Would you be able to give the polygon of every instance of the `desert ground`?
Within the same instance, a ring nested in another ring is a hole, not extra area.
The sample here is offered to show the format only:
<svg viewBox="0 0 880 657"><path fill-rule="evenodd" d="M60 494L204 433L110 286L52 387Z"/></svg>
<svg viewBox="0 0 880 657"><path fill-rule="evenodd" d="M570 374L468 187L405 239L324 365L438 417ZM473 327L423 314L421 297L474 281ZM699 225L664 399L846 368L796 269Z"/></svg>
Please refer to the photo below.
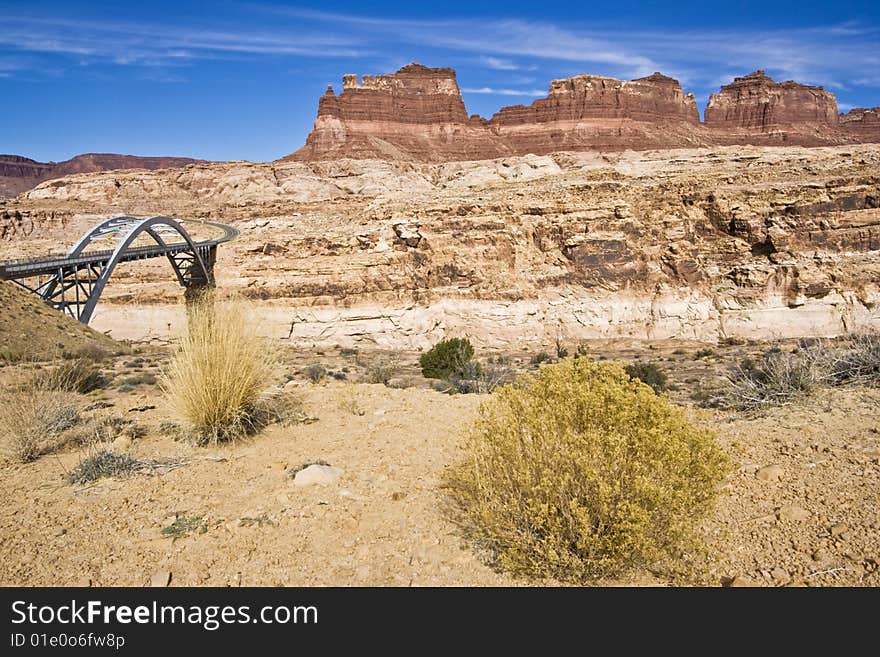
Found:
<svg viewBox="0 0 880 657"><path fill-rule="evenodd" d="M443 470L456 461L466 427L487 395L438 393L417 373L418 352L386 352L346 349L298 350L282 344L284 367L277 380L301 405L291 420L229 445L198 447L181 438L156 382L168 358L169 348L135 344L125 353L97 361L107 381L100 389L74 399L80 418L74 436L110 426L117 428L98 437L114 450L150 465L125 476L104 477L85 484L68 484L65 477L89 451L76 441L30 463L1 465L4 505L0 513L0 580L3 585L170 585L175 586L312 585L471 586L556 584L517 578L498 572L451 520L442 481ZM823 389L797 403L751 415L703 407L732 362L768 347L755 342L712 346L683 342L596 341L583 347L591 357L654 362L670 375L670 398L689 407L694 422L713 428L736 466L724 486L715 515L699 528L707 549L692 559L692 573L684 580L668 573L641 571L602 584L643 585L877 586L880 582L880 425L880 390L858 387ZM303 467L316 462L337 468L327 480L303 485L293 479ZM376 362L396 361L395 376L386 385L359 382ZM504 353L517 372L538 368L536 353ZM21 379L33 365L11 364L0 369L5 385Z"/></svg>

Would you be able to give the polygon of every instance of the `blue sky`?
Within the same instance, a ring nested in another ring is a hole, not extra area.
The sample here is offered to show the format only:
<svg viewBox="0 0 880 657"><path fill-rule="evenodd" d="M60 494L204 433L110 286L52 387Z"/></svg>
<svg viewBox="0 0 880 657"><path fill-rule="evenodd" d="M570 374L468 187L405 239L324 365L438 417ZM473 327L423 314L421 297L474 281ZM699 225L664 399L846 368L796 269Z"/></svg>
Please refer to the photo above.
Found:
<svg viewBox="0 0 880 657"><path fill-rule="evenodd" d="M842 110L880 104L880 2L701 1L672 3L632 1L559 3L544 2L462 3L212 1L89 2L0 0L0 152L58 161L86 151L264 161L279 158L301 146L315 118L318 98L330 83L340 92L342 73L374 74L392 72L412 61L455 68L468 111L488 117L504 105L526 103L546 94L550 79L587 72L629 79L659 71L679 79L686 90L694 92L702 109L709 94L736 76L764 67L772 77L822 85L836 93Z"/></svg>

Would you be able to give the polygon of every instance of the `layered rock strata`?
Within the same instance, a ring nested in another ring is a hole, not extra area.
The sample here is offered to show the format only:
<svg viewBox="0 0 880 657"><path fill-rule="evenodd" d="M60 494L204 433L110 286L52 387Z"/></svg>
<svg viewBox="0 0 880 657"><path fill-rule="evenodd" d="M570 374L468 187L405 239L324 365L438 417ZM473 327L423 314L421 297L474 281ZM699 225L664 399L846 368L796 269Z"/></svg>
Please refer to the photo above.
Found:
<svg viewBox="0 0 880 657"><path fill-rule="evenodd" d="M552 81L548 96L530 104L504 107L489 120L467 115L453 69L434 69L411 63L393 75L365 76L360 83L355 75L344 75L342 92L338 97L330 87L321 99L315 125L304 146L284 160L309 161L345 157L427 161L448 161L492 158L506 155L545 154L562 150L597 151L637 150L730 144L815 145L880 141L876 111L860 109L839 117L835 95L823 89L790 81L776 82L762 70L736 79L711 96L702 124L694 96L684 91L678 81L658 73L629 82L590 74Z"/></svg>
<svg viewBox="0 0 880 657"><path fill-rule="evenodd" d="M569 152L469 162L429 163L344 159L320 162L199 164L180 170L108 172L49 181L0 208L0 259L59 250L104 215L159 213L229 222L241 228L241 238L221 247L216 270L219 288L252 298L265 332L304 345L426 346L445 335L470 334L478 344L520 348L552 343L558 334L566 339L605 338L699 339L832 335L880 325L880 147L857 145L818 148L737 146L657 151L604 153ZM181 294L166 261L129 263L117 269L100 302L94 326L119 338L171 335L182 328Z"/></svg>

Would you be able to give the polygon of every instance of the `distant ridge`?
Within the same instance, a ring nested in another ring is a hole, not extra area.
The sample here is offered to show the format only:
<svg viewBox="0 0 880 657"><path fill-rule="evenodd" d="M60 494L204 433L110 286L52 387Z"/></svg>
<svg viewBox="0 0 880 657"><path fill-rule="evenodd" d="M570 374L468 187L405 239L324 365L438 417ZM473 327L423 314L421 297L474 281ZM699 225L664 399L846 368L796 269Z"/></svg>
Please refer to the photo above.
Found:
<svg viewBox="0 0 880 657"><path fill-rule="evenodd" d="M40 162L18 155L0 154L0 197L13 197L36 186L43 181L79 173L88 173L108 170L125 169L149 169L180 168L200 161L191 158L175 157L146 157L101 153L86 153L61 162Z"/></svg>

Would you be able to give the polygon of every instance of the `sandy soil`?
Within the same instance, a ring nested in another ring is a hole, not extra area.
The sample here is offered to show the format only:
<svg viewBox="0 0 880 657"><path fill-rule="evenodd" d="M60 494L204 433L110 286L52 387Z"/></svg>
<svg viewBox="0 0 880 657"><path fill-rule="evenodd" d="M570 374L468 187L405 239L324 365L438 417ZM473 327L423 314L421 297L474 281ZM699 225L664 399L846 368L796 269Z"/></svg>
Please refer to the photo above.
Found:
<svg viewBox="0 0 880 657"><path fill-rule="evenodd" d="M170 581L172 585L518 585L531 583L497 573L461 537L444 512L444 496L439 484L444 468L456 460L463 428L485 397L477 395L449 396L424 388L393 389L379 384L332 383L299 385L311 423L271 427L253 439L218 449L195 448L164 435L158 426L169 417L154 387L140 384L132 392L99 391L83 403L103 399L113 405L95 412L133 418L146 432L140 439L118 438L114 446L142 459L169 460L180 465L124 478L106 478L85 487L65 484L62 476L80 460L83 450L75 448L28 464L0 466L0 489L6 502L0 510L0 583L7 585L140 585ZM847 387L823 392L804 402L754 419L718 411L694 409L695 420L713 425L738 466L725 488L716 516L703 527L709 548L702 581L710 584L809 585L879 585L880 550L880 391ZM301 465L321 461L342 469L340 479L328 486L297 487L291 476ZM709 378L717 365L687 354L676 356L678 381ZM663 577L637 572L623 584L667 584ZM168 528L194 519L191 531L170 535ZM685 401L692 384L671 394ZM144 369L155 370L158 359Z"/></svg>

